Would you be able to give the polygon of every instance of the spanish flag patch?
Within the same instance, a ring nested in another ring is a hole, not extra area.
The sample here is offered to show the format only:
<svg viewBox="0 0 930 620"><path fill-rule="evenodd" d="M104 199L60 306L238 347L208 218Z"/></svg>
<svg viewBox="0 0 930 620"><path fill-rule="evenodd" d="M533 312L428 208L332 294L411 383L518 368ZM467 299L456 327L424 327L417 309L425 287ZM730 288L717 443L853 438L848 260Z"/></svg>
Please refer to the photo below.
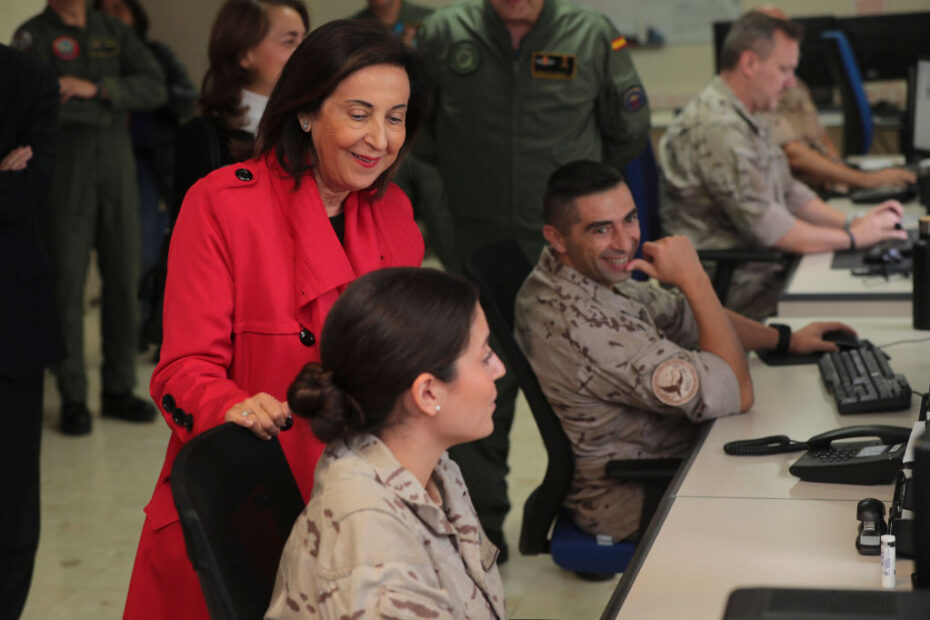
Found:
<svg viewBox="0 0 930 620"><path fill-rule="evenodd" d="M611 46L614 51L621 49L627 46L627 41L624 36L619 36L611 42Z"/></svg>

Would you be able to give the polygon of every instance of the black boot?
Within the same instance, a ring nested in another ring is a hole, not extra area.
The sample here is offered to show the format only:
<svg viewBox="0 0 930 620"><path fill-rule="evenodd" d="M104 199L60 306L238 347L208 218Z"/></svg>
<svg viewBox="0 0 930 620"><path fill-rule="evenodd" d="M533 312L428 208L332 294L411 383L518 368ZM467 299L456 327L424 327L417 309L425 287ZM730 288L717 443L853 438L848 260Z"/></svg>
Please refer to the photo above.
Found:
<svg viewBox="0 0 930 620"><path fill-rule="evenodd" d="M60 421L59 428L62 433L68 435L83 435L91 433L91 419L89 410L84 402L71 402L63 404L60 415Z"/></svg>
<svg viewBox="0 0 930 620"><path fill-rule="evenodd" d="M153 405L147 401L139 398L130 393L123 394L103 394L102 399L102 408L101 413L103 417L115 418L135 422L147 422L153 420L156 415Z"/></svg>

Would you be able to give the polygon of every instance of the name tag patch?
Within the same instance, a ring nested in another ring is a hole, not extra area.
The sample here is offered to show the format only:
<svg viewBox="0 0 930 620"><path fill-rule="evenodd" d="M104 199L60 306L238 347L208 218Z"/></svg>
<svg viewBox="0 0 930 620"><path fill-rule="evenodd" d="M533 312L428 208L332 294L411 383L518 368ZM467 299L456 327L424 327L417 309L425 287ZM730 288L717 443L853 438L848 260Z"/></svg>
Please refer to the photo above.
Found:
<svg viewBox="0 0 930 620"><path fill-rule="evenodd" d="M119 50L119 45L117 40L112 38L91 38L89 44L89 55L93 57L106 57L118 55Z"/></svg>
<svg viewBox="0 0 930 620"><path fill-rule="evenodd" d="M65 34L54 39L52 45L52 51L56 58L67 61L73 60L77 58L80 51L80 47L78 41L72 37Z"/></svg>
<svg viewBox="0 0 930 620"><path fill-rule="evenodd" d="M534 52L532 58L532 64L531 73L534 78L568 80L575 78L577 67L576 56L569 54L558 54L543 52Z"/></svg>

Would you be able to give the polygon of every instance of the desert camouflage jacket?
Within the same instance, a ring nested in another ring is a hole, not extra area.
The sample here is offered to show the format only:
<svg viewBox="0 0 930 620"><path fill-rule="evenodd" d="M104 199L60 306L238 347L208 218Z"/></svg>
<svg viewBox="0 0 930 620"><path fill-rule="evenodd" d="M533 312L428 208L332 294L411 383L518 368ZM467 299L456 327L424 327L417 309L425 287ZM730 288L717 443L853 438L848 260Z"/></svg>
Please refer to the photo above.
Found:
<svg viewBox="0 0 930 620"><path fill-rule="evenodd" d="M444 454L431 476L443 501L437 506L413 474L401 466L387 446L371 434L330 442L317 467L314 488L309 504L297 520L283 553L267 619L300 618L498 619L506 617L503 588L496 564L497 550L482 531L457 465Z"/></svg>

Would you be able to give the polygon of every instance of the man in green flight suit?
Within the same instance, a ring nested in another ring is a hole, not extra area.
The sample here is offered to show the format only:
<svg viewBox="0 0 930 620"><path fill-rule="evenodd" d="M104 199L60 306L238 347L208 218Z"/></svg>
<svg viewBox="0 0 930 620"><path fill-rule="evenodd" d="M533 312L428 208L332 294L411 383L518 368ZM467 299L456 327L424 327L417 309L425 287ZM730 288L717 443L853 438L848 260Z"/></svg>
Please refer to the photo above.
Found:
<svg viewBox="0 0 930 620"><path fill-rule="evenodd" d="M58 157L42 227L51 261L56 296L61 313L69 357L55 368L62 402L60 430L69 435L87 434L91 429L83 351L83 298L91 249L96 248L102 281L102 415L134 421L154 420L154 409L147 401L134 397L135 373L134 355L139 331L138 284L141 244L135 167L127 120L127 111L154 108L164 103L167 96L163 75L157 63L132 30L118 20L87 8L85 0L49 0L46 10L21 25L14 35L13 46L35 56L52 67L58 75L61 99Z"/></svg>
<svg viewBox="0 0 930 620"><path fill-rule="evenodd" d="M638 156L648 139L650 116L646 96L622 36L604 15L560 0L464 0L428 16L418 32L416 45L428 61L434 85L434 108L430 126L433 154L441 175L452 220L452 247L442 251L447 267L458 270L464 257L477 247L498 239L516 238L531 262L536 262L544 243L542 235L542 199L548 176L561 165L579 159L601 160L621 169ZM510 372L499 382L494 434L483 440L455 448L451 453L461 467L485 531L507 557L501 528L509 506L505 479L516 388Z"/></svg>

